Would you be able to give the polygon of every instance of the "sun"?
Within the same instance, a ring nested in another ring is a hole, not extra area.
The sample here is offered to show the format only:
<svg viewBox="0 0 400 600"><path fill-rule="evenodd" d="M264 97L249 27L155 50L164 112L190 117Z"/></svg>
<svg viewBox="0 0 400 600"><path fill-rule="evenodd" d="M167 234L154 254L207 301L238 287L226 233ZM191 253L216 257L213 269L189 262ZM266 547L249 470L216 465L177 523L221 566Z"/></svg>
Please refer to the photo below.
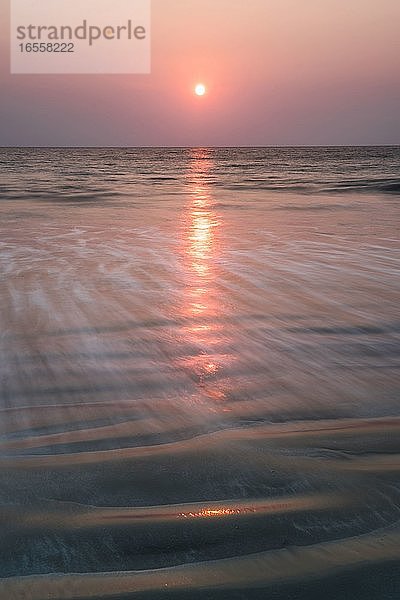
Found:
<svg viewBox="0 0 400 600"><path fill-rule="evenodd" d="M207 90L206 89L205 85L201 83L198 83L195 87L195 94L198 96L204 96Z"/></svg>

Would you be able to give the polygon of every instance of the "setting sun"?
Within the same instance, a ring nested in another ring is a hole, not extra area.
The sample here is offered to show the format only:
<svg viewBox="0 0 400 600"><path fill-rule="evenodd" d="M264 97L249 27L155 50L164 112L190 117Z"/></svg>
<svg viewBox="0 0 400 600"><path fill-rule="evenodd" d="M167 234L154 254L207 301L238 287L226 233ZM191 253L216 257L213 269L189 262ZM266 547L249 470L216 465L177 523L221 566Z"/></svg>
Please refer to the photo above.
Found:
<svg viewBox="0 0 400 600"><path fill-rule="evenodd" d="M195 93L197 96L201 96L205 95L206 91L206 88L204 84L200 83L195 86Z"/></svg>

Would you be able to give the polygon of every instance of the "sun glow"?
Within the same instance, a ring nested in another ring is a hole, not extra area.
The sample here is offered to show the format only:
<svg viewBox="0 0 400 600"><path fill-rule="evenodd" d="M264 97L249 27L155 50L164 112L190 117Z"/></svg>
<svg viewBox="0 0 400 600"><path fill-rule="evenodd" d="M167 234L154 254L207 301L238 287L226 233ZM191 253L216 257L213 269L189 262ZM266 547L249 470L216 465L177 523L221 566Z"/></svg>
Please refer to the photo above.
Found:
<svg viewBox="0 0 400 600"><path fill-rule="evenodd" d="M204 96L206 92L206 88L204 84L200 83L198 83L195 87L195 94L198 96Z"/></svg>

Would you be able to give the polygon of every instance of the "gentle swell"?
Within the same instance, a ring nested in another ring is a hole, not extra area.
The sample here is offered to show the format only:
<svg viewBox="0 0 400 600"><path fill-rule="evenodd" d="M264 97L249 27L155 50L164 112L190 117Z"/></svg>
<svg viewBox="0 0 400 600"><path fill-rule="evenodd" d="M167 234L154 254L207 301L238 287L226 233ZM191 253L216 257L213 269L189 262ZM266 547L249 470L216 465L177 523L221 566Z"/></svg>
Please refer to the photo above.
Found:
<svg viewBox="0 0 400 600"><path fill-rule="evenodd" d="M272 583L296 580L300 581L316 576L321 578L331 573L373 563L388 561L399 561L400 543L400 531L380 532L347 540L319 544L301 549L291 548L232 559L144 572L104 573L93 575L63 575L4 580L0 585L0 589L5 597L20 598L27 600L65 600L75 598L105 598L120 594L167 591L172 592L182 590L191 591L236 588L266 587Z"/></svg>

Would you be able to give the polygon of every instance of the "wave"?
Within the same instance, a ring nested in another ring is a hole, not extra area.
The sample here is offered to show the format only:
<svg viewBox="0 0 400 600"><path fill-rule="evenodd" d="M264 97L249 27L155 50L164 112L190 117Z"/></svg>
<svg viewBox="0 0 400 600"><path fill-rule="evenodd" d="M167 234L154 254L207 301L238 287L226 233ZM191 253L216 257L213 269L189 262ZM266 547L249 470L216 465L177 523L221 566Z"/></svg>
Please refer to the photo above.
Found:
<svg viewBox="0 0 400 600"><path fill-rule="evenodd" d="M238 428L227 428L177 441L129 447L112 448L107 450L48 453L42 455L28 454L10 454L6 451L21 450L58 443L62 446L83 437L87 441L91 437L98 440L105 436L107 438L114 432L117 437L121 429L120 425L89 430L72 432L3 443L3 450L0 456L0 469L7 469L11 467L28 469L61 467L68 465L84 465L136 459L153 459L185 455L188 461L199 452L218 452L233 444L245 449L247 444L250 453L255 446L263 450L263 460L280 465L285 461L285 456L275 450L276 442L283 441L288 451L292 447L310 446L311 441L315 438L337 446L341 441L345 449L354 446L358 436L362 438L369 435L369 453L365 456L358 456L347 452L344 463L339 452L333 453L324 462L324 468L355 471L363 470L376 471L400 471L400 461L398 453L398 441L400 429L400 419L395 418L389 419L382 418L374 420L347 420L319 421L300 423L256 425ZM385 433L388 437L392 433L393 454L373 454L373 436L378 435L378 447L382 448L381 436ZM312 469L315 461L316 468L320 468L320 457L311 454L303 456L297 452L296 459L290 468L308 467ZM121 433L125 437L127 428L132 434L132 424L126 422Z"/></svg>
<svg viewBox="0 0 400 600"><path fill-rule="evenodd" d="M181 528L192 522L228 521L277 515L287 516L293 513L312 511L326 511L336 508L347 509L352 505L357 506L356 495L332 493L313 493L294 496L278 496L274 498L262 498L242 500L230 500L137 507L108 507L104 508L73 503L51 501L43 502L46 510L10 507L3 508L0 521L18 520L19 527L25 531L45 527L51 527L57 530L76 530L102 527L131 526L145 523L159 526L174 523Z"/></svg>
<svg viewBox="0 0 400 600"><path fill-rule="evenodd" d="M371 194L385 194L400 195L400 179L395 179L391 178L385 179L362 179L352 180L348 179L340 180L341 179L333 180L329 179L325 180L311 179L306 181L286 180L279 180L271 182L267 179L262 179L257 178L245 180L241 179L234 183L222 181L216 184L216 187L221 187L230 191L264 191L278 193L285 193L310 195L321 194L348 194L352 193ZM325 205L317 205L313 208L323 208Z"/></svg>
<svg viewBox="0 0 400 600"><path fill-rule="evenodd" d="M322 578L358 567L393 561L399 562L400 540L400 529L377 531L371 534L298 548L294 547L234 558L146 571L87 574L35 576L0 580L0 591L4 598L23 598L27 600L69 600L73 598L87 599L94 598L109 598L124 594L143 594L147 592L158 593L209 591L217 589L236 589L267 588L273 584L291 581L304 582L311 578Z"/></svg>

